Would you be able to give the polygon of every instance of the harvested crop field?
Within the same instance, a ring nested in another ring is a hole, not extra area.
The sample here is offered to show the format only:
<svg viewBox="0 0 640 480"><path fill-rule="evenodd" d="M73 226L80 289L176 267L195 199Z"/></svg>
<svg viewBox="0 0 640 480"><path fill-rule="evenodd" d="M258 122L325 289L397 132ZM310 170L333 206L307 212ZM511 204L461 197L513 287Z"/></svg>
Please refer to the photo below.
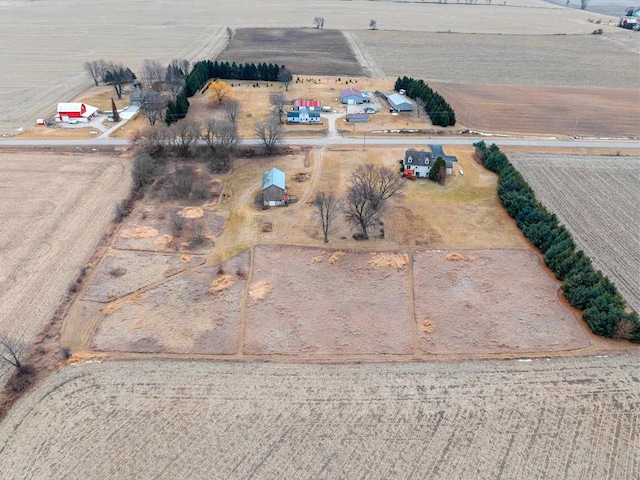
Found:
<svg viewBox="0 0 640 480"><path fill-rule="evenodd" d="M540 478L555 480L633 479L640 473L640 451L636 445L640 430L640 392L637 381L637 356L614 356L512 361L453 362L418 364L304 365L152 361L95 363L71 367L52 376L36 390L18 402L0 426L0 475L4 478L104 478L106 473L113 478L248 478L453 479Z"/></svg>
<svg viewBox="0 0 640 480"><path fill-rule="evenodd" d="M341 75L360 76L364 73L355 56L346 37L338 30L330 30L307 28L295 28L281 29L267 28L259 29L240 29L235 33L226 49L216 58L219 60L240 63L273 63L279 65L285 65L295 75Z"/></svg>
<svg viewBox="0 0 640 480"><path fill-rule="evenodd" d="M98 155L79 155L3 153L0 159L0 222L0 314L0 333L20 341L30 342L50 317L65 294L70 283L75 280L105 233L113 217L113 204L127 195L130 184L128 160Z"/></svg>
<svg viewBox="0 0 640 480"><path fill-rule="evenodd" d="M563 351L588 347L590 343L579 320L560 300L558 294L559 284L550 277L540 264L540 259L530 250L478 250L454 252L436 251L416 252L413 258L415 315L419 331L421 351L428 354L492 354L512 352Z"/></svg>
<svg viewBox="0 0 640 480"><path fill-rule="evenodd" d="M468 129L491 132L540 134L555 134L575 136L602 137L627 137L638 138L640 134L640 111L637 106L640 96L637 89L571 88L562 87L536 87L501 85L477 85L439 82L430 82L430 86L443 95L455 110L458 122Z"/></svg>
<svg viewBox="0 0 640 480"><path fill-rule="evenodd" d="M252 279L247 306L245 352L249 354L306 354L313 355L342 354L413 354L413 342L410 319L408 254L394 252L376 253L325 250L275 246L254 248Z"/></svg>
<svg viewBox="0 0 640 480"><path fill-rule="evenodd" d="M595 266L612 280L629 304L640 312L640 251L640 215L637 210L640 203L640 159L636 157L618 157L527 154L512 153L510 159L534 190L538 199L570 230L577 244L593 261Z"/></svg>
<svg viewBox="0 0 640 480"><path fill-rule="evenodd" d="M230 259L222 270L218 267L201 268L178 275L159 285L111 304L102 320L93 341L93 349L101 351L164 353L233 354L238 350L238 331L240 323L240 310L247 276L238 272L247 272L249 255L245 253Z"/></svg>
<svg viewBox="0 0 640 480"><path fill-rule="evenodd" d="M638 59L637 50L628 49L604 36L588 35L489 35L465 33L425 33L421 35L408 35L402 31L362 31L355 32L365 46L368 53L382 70L389 76L412 76L430 81L498 85L523 85L532 86L621 88L636 89L640 81L640 73L637 68L619 68ZM401 54L389 45L403 45Z"/></svg>

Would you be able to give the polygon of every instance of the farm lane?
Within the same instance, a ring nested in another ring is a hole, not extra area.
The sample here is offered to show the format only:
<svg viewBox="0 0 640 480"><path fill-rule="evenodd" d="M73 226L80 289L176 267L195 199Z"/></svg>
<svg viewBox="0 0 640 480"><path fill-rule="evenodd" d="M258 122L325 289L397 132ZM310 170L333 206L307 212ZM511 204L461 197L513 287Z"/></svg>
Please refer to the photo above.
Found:
<svg viewBox="0 0 640 480"><path fill-rule="evenodd" d="M424 137L366 137L366 145L423 145L427 143L446 145L470 145L481 140L503 146L542 147L593 148L636 149L640 148L640 140L576 140L540 139L507 139L488 137L462 138L443 138L436 136L426 136ZM0 148L5 147L84 147L88 148L97 147L119 147L129 145L130 141L126 139L97 138L93 139L66 139L54 140L50 139L36 140L4 139L0 141ZM323 138L284 138L283 145L306 145L315 147L363 145L363 139L342 137L325 137ZM259 141L255 139L242 139L239 144L247 146L259 145Z"/></svg>

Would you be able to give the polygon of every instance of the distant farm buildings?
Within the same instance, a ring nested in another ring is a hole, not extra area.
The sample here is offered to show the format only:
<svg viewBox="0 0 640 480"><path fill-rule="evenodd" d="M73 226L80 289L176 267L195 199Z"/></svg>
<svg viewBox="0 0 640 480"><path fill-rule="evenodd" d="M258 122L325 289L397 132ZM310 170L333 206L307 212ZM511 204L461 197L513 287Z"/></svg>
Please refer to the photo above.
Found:
<svg viewBox="0 0 640 480"><path fill-rule="evenodd" d="M276 168L273 168L263 173L262 191L263 195L263 206L281 206L285 205L288 198L285 183L285 173Z"/></svg>
<svg viewBox="0 0 640 480"><path fill-rule="evenodd" d="M369 92L361 91L352 87L341 90L341 100L343 104L355 104L370 103L372 99L371 93Z"/></svg>
<svg viewBox="0 0 640 480"><path fill-rule="evenodd" d="M404 96L397 93L391 94L385 94L385 97L391 108L393 110L397 112L409 111L413 111L413 106L411 102Z"/></svg>
<svg viewBox="0 0 640 480"><path fill-rule="evenodd" d="M403 163L403 165L405 172L413 171L412 175L418 178L427 178L432 167L436 159L431 152L425 150L405 149ZM451 175L453 171L453 163L457 161L456 157L438 155L445 161L446 169L446 174Z"/></svg>
<svg viewBox="0 0 640 480"><path fill-rule="evenodd" d="M57 114L56 121L71 123L83 122L87 122L92 118L97 115L99 109L96 107L82 103L59 103L57 109Z"/></svg>

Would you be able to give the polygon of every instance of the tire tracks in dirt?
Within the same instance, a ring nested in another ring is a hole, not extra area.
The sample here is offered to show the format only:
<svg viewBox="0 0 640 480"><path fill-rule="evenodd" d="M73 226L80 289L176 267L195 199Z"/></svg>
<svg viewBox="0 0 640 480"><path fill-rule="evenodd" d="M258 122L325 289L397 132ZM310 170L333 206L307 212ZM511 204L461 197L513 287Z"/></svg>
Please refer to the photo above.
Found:
<svg viewBox="0 0 640 480"><path fill-rule="evenodd" d="M366 48L366 47L354 33L342 30L342 33L349 44L358 62L367 74L368 77L377 78L387 77L385 73L377 64Z"/></svg>

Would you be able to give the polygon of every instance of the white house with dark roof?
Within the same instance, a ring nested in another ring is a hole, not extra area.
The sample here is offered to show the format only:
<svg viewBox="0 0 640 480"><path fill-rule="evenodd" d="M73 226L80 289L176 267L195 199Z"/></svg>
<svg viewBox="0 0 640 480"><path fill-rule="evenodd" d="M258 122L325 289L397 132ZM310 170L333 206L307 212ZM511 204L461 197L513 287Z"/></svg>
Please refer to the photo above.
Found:
<svg viewBox="0 0 640 480"><path fill-rule="evenodd" d="M414 176L418 178L428 178L430 170L436 160L431 152L424 150L405 149L403 162L404 170L411 170L414 172ZM453 170L453 161L449 158L443 158L446 166L446 174L452 175Z"/></svg>
<svg viewBox="0 0 640 480"><path fill-rule="evenodd" d="M287 124L317 124L322 123L321 115L319 111L312 111L306 107L299 107L298 110L290 111L287 112Z"/></svg>

